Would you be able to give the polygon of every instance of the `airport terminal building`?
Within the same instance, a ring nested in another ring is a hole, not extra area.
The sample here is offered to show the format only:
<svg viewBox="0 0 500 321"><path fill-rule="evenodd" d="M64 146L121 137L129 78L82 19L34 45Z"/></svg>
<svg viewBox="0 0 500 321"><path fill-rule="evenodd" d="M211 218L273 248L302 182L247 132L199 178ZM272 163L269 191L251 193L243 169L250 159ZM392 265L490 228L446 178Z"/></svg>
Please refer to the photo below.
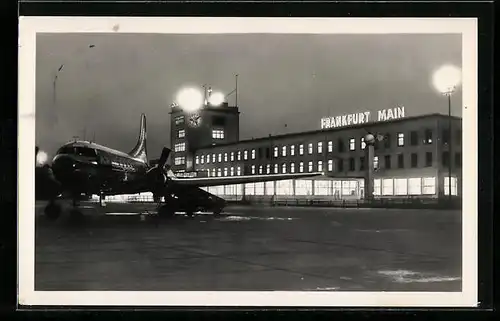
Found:
<svg viewBox="0 0 500 321"><path fill-rule="evenodd" d="M249 201L285 199L293 200L304 199L363 199L367 163L364 138L368 132L378 138L374 148L374 197L386 199L417 198L440 198L449 196L449 178L451 173L451 196L461 198L462 166L462 119L436 114L406 117L404 107L391 108L384 110L321 118L319 130L264 137L239 141L239 109L225 103L220 106L205 106L196 113L186 114L182 109L174 106L171 111L172 170L179 176L218 176L259 175L284 173L324 172L324 176L306 179L209 187L208 191L229 200L245 200Z"/></svg>

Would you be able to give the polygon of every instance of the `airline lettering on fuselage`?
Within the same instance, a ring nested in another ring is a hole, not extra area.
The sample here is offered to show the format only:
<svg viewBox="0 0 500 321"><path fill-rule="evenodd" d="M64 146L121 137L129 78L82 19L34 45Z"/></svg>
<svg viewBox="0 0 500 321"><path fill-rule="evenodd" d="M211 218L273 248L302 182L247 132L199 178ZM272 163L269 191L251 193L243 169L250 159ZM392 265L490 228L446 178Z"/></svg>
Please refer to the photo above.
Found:
<svg viewBox="0 0 500 321"><path fill-rule="evenodd" d="M339 116L331 117L326 117L321 119L321 129L326 129L342 127L361 124L369 123L370 121L371 112L367 111L368 112L363 112L343 115ZM377 117L376 121L386 121L403 118L405 117L405 111L403 106L399 107L380 110L377 113Z"/></svg>

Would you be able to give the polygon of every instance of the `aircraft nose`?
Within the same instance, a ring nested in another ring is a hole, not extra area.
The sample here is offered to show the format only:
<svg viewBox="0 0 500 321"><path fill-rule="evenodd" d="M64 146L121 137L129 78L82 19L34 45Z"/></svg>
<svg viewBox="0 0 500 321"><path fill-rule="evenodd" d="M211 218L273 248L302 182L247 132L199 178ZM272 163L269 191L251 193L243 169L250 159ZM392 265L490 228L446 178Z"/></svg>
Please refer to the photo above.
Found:
<svg viewBox="0 0 500 321"><path fill-rule="evenodd" d="M74 169L76 165L73 159L70 157L66 155L59 155L54 158L52 166L54 171L55 172L61 175L67 175L71 173Z"/></svg>

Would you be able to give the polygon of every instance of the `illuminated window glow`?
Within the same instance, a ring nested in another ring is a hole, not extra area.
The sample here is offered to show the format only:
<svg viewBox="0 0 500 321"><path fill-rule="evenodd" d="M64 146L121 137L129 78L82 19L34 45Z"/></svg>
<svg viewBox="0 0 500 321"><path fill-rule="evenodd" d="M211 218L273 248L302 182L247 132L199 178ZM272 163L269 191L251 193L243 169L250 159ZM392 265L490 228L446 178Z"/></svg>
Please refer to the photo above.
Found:
<svg viewBox="0 0 500 321"><path fill-rule="evenodd" d="M302 144L300 145L299 146L299 155L303 155L304 153L304 145Z"/></svg>
<svg viewBox="0 0 500 321"><path fill-rule="evenodd" d="M183 129L181 130L179 130L178 133L178 138L184 138L185 136L185 130Z"/></svg>
<svg viewBox="0 0 500 321"><path fill-rule="evenodd" d="M382 182L382 192L384 196L393 195L393 179L383 179Z"/></svg>
<svg viewBox="0 0 500 321"><path fill-rule="evenodd" d="M180 152L185 151L185 147L186 148L184 141L183 143L178 143L174 145L174 151L176 152Z"/></svg>
<svg viewBox="0 0 500 321"><path fill-rule="evenodd" d="M425 177L421 180L423 181L422 194L427 195L432 195L436 193L436 181L435 177Z"/></svg>
<svg viewBox="0 0 500 321"><path fill-rule="evenodd" d="M287 147L286 146L282 146L282 155L284 158L287 154Z"/></svg>
<svg viewBox="0 0 500 321"><path fill-rule="evenodd" d="M293 180L282 180L280 181L276 181L276 195L293 195Z"/></svg>
<svg viewBox="0 0 500 321"><path fill-rule="evenodd" d="M300 162L299 165L299 171L300 173L304 172L304 166L303 162Z"/></svg>
<svg viewBox="0 0 500 321"><path fill-rule="evenodd" d="M282 166L282 172L283 174L286 173L287 167L286 168L286 163L283 163Z"/></svg>
<svg viewBox="0 0 500 321"><path fill-rule="evenodd" d="M227 162L228 160L228 154L226 153L224 153L224 162Z"/></svg>
<svg viewBox="0 0 500 321"><path fill-rule="evenodd" d="M230 160L231 162L234 161L234 152L231 152L230 155Z"/></svg>
<svg viewBox="0 0 500 321"><path fill-rule="evenodd" d="M313 171L313 163L311 160L308 164L308 171L311 172Z"/></svg>
<svg viewBox="0 0 500 321"><path fill-rule="evenodd" d="M331 160L328 160L328 171L333 171L333 160L329 159Z"/></svg>
<svg viewBox="0 0 500 321"><path fill-rule="evenodd" d="M174 162L175 165L181 165L185 164L185 157L175 157Z"/></svg>
<svg viewBox="0 0 500 321"><path fill-rule="evenodd" d="M274 164L274 173L277 174L278 172L278 164Z"/></svg>
<svg viewBox="0 0 500 321"><path fill-rule="evenodd" d="M290 171L291 173L295 173L295 165L296 164L292 163L290 165Z"/></svg>
<svg viewBox="0 0 500 321"><path fill-rule="evenodd" d="M408 181L408 195L421 195L422 193L422 179L420 178L409 178Z"/></svg>
<svg viewBox="0 0 500 321"><path fill-rule="evenodd" d="M311 180L296 180L295 183L295 195L313 195L312 182Z"/></svg>
<svg viewBox="0 0 500 321"><path fill-rule="evenodd" d="M248 158L248 150L244 150L244 160L247 160Z"/></svg>
<svg viewBox="0 0 500 321"><path fill-rule="evenodd" d="M328 141L328 152L333 152L333 143L332 141Z"/></svg>
<svg viewBox="0 0 500 321"><path fill-rule="evenodd" d="M215 139L224 139L224 130L218 129L213 129L212 132L212 138Z"/></svg>
<svg viewBox="0 0 500 321"><path fill-rule="evenodd" d="M278 157L278 147L276 147L278 146L274 147L274 157Z"/></svg>
<svg viewBox="0 0 500 321"><path fill-rule="evenodd" d="M255 159L256 157L256 150L254 149L252 149L251 154L252 159Z"/></svg>
<svg viewBox="0 0 500 321"><path fill-rule="evenodd" d="M222 162L222 155L220 152L218 155L218 161L219 163Z"/></svg>
<svg viewBox="0 0 500 321"><path fill-rule="evenodd" d="M199 156L196 156L195 159L195 164L199 164Z"/></svg>
<svg viewBox="0 0 500 321"><path fill-rule="evenodd" d="M311 154L313 153L313 145L314 144L310 143L308 145L308 153Z"/></svg>
<svg viewBox="0 0 500 321"><path fill-rule="evenodd" d="M228 169L226 168L224 168L224 176L228 176Z"/></svg>
<svg viewBox="0 0 500 321"><path fill-rule="evenodd" d="M349 141L349 147L350 151L354 151L356 149L355 142L355 138L351 138Z"/></svg>
<svg viewBox="0 0 500 321"><path fill-rule="evenodd" d="M323 180L316 180L314 183L314 195L322 195L320 196L330 195L331 183L331 181Z"/></svg>
<svg viewBox="0 0 500 321"><path fill-rule="evenodd" d="M323 170L323 162L322 161L318 161L317 166L318 166L318 170L319 172Z"/></svg>
<svg viewBox="0 0 500 321"><path fill-rule="evenodd" d="M252 165L251 168L251 173L252 175L255 174L255 165Z"/></svg>
<svg viewBox="0 0 500 321"><path fill-rule="evenodd" d="M456 196L457 194L458 189L457 188L457 181L456 177L452 177L451 180L452 184L451 185L451 190L452 196ZM444 193L445 195L449 195L449 177L444 177Z"/></svg>
<svg viewBox="0 0 500 321"><path fill-rule="evenodd" d="M322 142L318 142L317 149L318 154L321 154L322 152L323 146Z"/></svg>
<svg viewBox="0 0 500 321"><path fill-rule="evenodd" d="M404 133L398 133L398 146L400 147L404 146Z"/></svg>
<svg viewBox="0 0 500 321"><path fill-rule="evenodd" d="M290 148L290 155L293 156L295 155L295 145L291 145Z"/></svg>
<svg viewBox="0 0 500 321"><path fill-rule="evenodd" d="M407 195L408 193L408 188L407 190L408 184L408 180L406 179L395 179L394 182L395 195Z"/></svg>

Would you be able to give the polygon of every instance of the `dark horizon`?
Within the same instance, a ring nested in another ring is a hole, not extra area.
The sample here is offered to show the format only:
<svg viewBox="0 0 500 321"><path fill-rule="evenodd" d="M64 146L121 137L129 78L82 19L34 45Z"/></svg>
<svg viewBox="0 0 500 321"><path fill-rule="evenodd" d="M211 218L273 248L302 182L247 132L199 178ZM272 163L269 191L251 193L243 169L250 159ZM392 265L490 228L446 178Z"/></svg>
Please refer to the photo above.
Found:
<svg viewBox="0 0 500 321"><path fill-rule="evenodd" d="M51 156L60 145L76 135L91 140L95 134L97 143L128 152L134 145L138 136L140 113L146 113L148 120L148 150L150 159L158 158L162 146L170 144L170 105L177 90L186 85L210 84L214 89L229 93L234 89L234 75L238 73L238 102L240 110L240 139L320 129L320 118L354 112L373 111L405 105L406 117L435 113L447 114L447 101L432 86L432 72L442 65L450 63L461 67L462 52L461 35L334 35L279 35L275 34L217 35L104 34L39 34L37 38L36 75L36 144ZM461 87L452 98L452 115L461 117ZM57 70L63 64L63 68L58 74L55 96L53 82ZM234 105L234 94L228 102Z"/></svg>

